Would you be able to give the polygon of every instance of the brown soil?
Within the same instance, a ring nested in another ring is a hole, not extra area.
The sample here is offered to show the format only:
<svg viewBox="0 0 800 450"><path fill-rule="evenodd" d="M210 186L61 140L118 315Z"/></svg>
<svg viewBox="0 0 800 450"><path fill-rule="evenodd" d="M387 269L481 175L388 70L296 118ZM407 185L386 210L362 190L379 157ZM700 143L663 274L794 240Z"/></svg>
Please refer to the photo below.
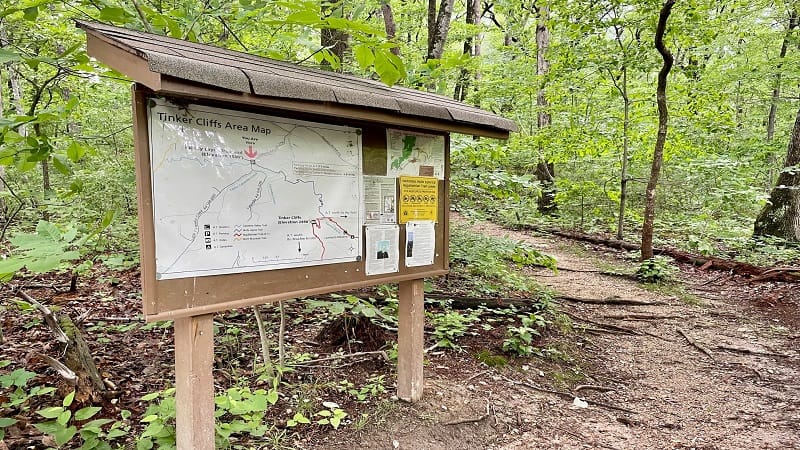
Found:
<svg viewBox="0 0 800 450"><path fill-rule="evenodd" d="M595 324L574 320L576 331L543 344L572 354L565 363L537 357L502 369L487 368L468 356L430 354L427 358L425 399L416 405L399 404L379 423L356 433L344 432L326 436L320 442L304 444L306 449L510 449L800 449L800 305L797 286L777 283L748 285L746 281L684 266L678 276L686 290L677 296L653 292L627 278L599 274L614 267L631 273L636 264L609 250L504 229L487 223L473 227L483 233L523 239L556 258L563 269L556 276L545 270L530 270L530 274L560 294L573 297L605 298L614 297L665 302L663 306L590 305L564 302L559 306L570 315L633 330L638 334L599 332ZM572 398L534 390L520 383L575 393L588 402L588 407L576 406ZM477 338L465 345L466 353L474 353L490 344ZM698 346L690 344L681 331Z"/></svg>
<svg viewBox="0 0 800 450"><path fill-rule="evenodd" d="M300 366L286 376L286 382L304 386L301 393L282 388L280 402L268 411L268 419L287 434L280 445L252 441L243 443L251 448L344 449L603 449L800 449L800 287L786 283L757 283L683 265L670 294L646 289L629 277L602 274L610 269L631 274L636 263L615 251L527 233L510 231L492 224L472 225L476 232L522 239L558 259L559 273L527 268L529 275L566 297L605 299L611 297L659 302L664 305L624 306L559 301L558 308L573 318L571 330L564 316L551 317L551 330L536 343L541 350L539 356L506 360L501 348L505 326L489 327L495 318L488 312L459 342L461 351L433 349L426 354L425 397L414 405L392 398L393 367L378 355ZM37 354L59 357L61 350L35 312L20 312L13 304L12 289L28 282L27 293L81 321L102 376L115 387L104 395L102 416L117 419L122 408L132 411L132 434L136 434L146 405L141 396L173 384L172 328L143 328L139 318L138 273L131 271L113 276L99 272L82 280L77 293L59 293L44 285L67 285L68 275L16 282L2 287L0 318L5 340L0 350L0 360L13 361L0 375L21 367L39 374L29 384L59 386L63 394L70 390ZM385 330L326 321L302 311L302 302L288 303L287 340L290 352L309 354L309 358L324 358L330 351L363 352L378 349L381 340L397 338ZM250 373L261 352L249 309L216 315L215 381L220 390L250 379L250 387L266 387ZM286 420L298 406L293 394L316 401L335 401L350 414L338 431L316 425L285 429ZM8 429L2 448L45 448L48 442L31 424L34 410L53 404L52 398L37 398L30 401L27 414L13 411L20 423ZM359 386L383 374L386 389L361 402L341 391L342 379ZM265 317L275 330L277 322L277 308L265 307ZM349 330L351 340L344 344L334 337L339 329ZM437 289L458 287L457 279L439 280ZM9 393L0 389L0 405Z"/></svg>

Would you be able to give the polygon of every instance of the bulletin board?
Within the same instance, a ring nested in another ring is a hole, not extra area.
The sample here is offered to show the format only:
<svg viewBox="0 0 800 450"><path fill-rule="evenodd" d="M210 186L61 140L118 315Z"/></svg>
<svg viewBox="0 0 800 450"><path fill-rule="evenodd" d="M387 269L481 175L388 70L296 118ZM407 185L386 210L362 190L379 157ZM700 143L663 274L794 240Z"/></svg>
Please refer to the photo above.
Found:
<svg viewBox="0 0 800 450"><path fill-rule="evenodd" d="M448 272L449 200L449 134L408 126L389 128L368 122L246 106L226 102L158 96L139 84L134 86L134 120L144 314L148 321L190 316L349 289L441 275Z"/></svg>

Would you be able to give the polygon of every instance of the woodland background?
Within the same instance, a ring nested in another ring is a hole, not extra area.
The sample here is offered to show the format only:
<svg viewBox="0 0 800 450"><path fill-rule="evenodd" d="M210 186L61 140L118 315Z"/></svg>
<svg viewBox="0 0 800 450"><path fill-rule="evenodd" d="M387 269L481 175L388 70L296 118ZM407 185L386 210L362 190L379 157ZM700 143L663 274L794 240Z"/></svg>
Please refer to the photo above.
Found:
<svg viewBox="0 0 800 450"><path fill-rule="evenodd" d="M168 323L140 324L137 268L139 261L129 79L86 56L85 38L72 19L91 20L195 41L446 95L515 120L521 129L506 142L460 135L452 138L452 207L462 215L523 228L578 231L624 242L634 251L643 236L648 181L653 188L654 247L754 264L756 279L776 273L796 282L800 235L800 1L623 0L478 1L369 0L358 2L237 0L0 0L0 274L7 297L0 298L0 388L0 439L13 429L15 442L54 439L50 444L110 449L103 439L137 439L138 448L162 444L171 438L170 371L144 373L129 352L170 368ZM279 442L291 428L310 423L338 428L347 412L308 393L301 375L281 374L321 358L298 339L276 366L268 361L274 345L261 336L264 367L255 371L263 314L274 333L306 336L311 322L328 334L341 315L383 325L372 337L380 350L391 338L396 300L392 287L380 286L373 298L349 294L302 303L323 313L302 316L300 301L287 306L299 318L286 325L284 309L255 310L258 326L237 310L215 319L218 352L224 354L231 378L217 381L228 389L217 398L220 443L236 433L265 436L265 409L282 423L273 434ZM566 328L569 319L557 313L549 295L508 265L539 265L554 269L557 263L526 243L482 236L456 226L451 237L452 276L429 287L427 297L437 299L428 318L436 347L454 349L457 339L472 329L506 356L487 353L481 364L517 357L553 357L535 341L553 325ZM37 360L30 349L62 356L37 311L36 297L58 303L95 337L88 345L111 373L106 380L128 380L134 387L110 401L69 390L53 371L57 362ZM326 393L347 393L350 418L366 399L386 399L389 364L375 370L351 371L325 385ZM656 87L666 57L655 48L658 30L674 64L665 79L669 122L661 158L656 154L659 122ZM527 310L454 310L453 294L489 297L524 297ZM670 274L669 263L657 257L638 271L641 279L654 282ZM659 177L653 178L654 155L663 162ZM788 298L795 290L789 283L780 287ZM268 383L264 390L250 391L257 383Z"/></svg>
<svg viewBox="0 0 800 450"><path fill-rule="evenodd" d="M662 60L653 44L661 1L458 2L454 0L350 3L305 1L69 1L35 0L4 3L0 15L0 75L2 119L0 241L19 231L30 231L42 219L87 236L96 249L136 251L136 233L129 81L85 56L84 37L70 19L94 20L377 79L445 94L516 120L521 130L505 142L461 136L454 141L454 196L459 209L524 223L544 222L591 232L610 232L636 242L643 218L644 195L658 127L655 86ZM781 173L795 175L796 167L786 163L787 147L798 106L799 48L797 3L780 1L691 1L676 4L664 40L675 61L668 78L669 130L657 193L656 244L668 243L705 254L741 254L746 258L795 256L781 244L765 247L751 240L753 224ZM763 232L797 242L797 226L788 232ZM13 273L17 265L0 267L0 272Z"/></svg>

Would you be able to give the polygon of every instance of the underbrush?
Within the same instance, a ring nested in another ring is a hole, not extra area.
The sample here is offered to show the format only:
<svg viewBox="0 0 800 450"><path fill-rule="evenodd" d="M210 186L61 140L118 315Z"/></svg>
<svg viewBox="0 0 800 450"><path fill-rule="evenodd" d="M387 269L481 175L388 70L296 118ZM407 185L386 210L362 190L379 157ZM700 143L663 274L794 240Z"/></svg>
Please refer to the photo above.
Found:
<svg viewBox="0 0 800 450"><path fill-rule="evenodd" d="M69 271L39 275L19 274L12 285L4 285L5 299L0 305L5 343L0 358L0 429L9 445L91 449L138 448L175 448L172 328L169 321L146 324L141 321L138 273L123 266L95 265L78 282L74 293L64 287L72 279ZM387 285L368 290L340 293L260 308L266 339L262 339L252 310L236 310L214 315L215 355L214 370L217 444L219 448L293 448L298 439L314 439L340 429L361 429L384 420L397 402L392 395L396 361L397 285ZM555 268L555 261L524 242L477 235L457 226L453 229L452 272L449 276L426 281L426 349L444 356L472 357L475 338L506 361L523 361L532 357L551 357L552 351L538 344L556 320L553 306L543 289L519 273L519 268L531 265ZM111 388L100 401L73 401L72 387L47 363L26 357L32 351L59 357L61 351L35 307L13 294L20 285L44 304L59 305L56 313L77 317L98 367ZM489 303L466 308L453 300L464 295L526 299L521 307ZM270 360L264 361L265 348Z"/></svg>

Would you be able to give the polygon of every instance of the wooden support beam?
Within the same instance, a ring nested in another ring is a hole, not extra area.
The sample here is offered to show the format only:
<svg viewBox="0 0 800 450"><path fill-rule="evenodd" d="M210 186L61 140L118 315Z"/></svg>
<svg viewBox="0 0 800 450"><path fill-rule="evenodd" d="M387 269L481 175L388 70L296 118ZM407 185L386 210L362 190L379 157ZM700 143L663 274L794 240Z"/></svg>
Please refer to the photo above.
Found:
<svg viewBox="0 0 800 450"><path fill-rule="evenodd" d="M424 320L424 286L423 279L416 279L399 283L398 364L397 377L397 397L405 401L414 402L421 400L423 393Z"/></svg>
<svg viewBox="0 0 800 450"><path fill-rule="evenodd" d="M175 341L176 407L176 441L178 450L213 450L215 446L214 413L214 386L212 373L213 363L213 314L175 319L174 323Z"/></svg>

